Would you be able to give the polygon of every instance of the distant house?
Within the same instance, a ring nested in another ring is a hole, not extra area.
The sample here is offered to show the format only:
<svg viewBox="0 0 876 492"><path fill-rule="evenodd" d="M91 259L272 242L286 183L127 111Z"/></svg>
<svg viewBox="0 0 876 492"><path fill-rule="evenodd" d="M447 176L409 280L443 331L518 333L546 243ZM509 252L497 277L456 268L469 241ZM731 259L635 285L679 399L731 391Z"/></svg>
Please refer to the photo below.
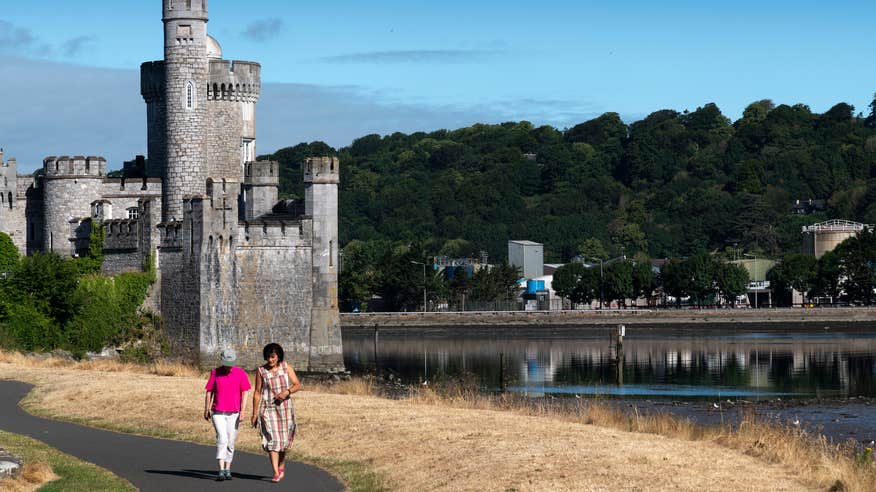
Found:
<svg viewBox="0 0 876 492"><path fill-rule="evenodd" d="M825 211L825 200L815 199L809 199L803 200L797 199L792 206L791 213L799 215L809 215L816 212Z"/></svg>

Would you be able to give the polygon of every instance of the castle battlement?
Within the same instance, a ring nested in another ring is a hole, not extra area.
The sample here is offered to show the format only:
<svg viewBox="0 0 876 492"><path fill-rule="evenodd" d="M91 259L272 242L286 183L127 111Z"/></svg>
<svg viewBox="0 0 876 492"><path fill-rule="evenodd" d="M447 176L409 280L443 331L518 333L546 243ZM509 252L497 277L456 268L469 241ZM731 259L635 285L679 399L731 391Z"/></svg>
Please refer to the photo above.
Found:
<svg viewBox="0 0 876 492"><path fill-rule="evenodd" d="M304 174L303 179L305 183L320 184L335 184L339 183L339 159L336 157L313 157L311 158L306 158L302 169Z"/></svg>
<svg viewBox="0 0 876 492"><path fill-rule="evenodd" d="M207 93L207 100L215 100L256 102L260 95L260 64L254 62L234 60L215 60L210 60Z"/></svg>
<svg viewBox="0 0 876 492"><path fill-rule="evenodd" d="M286 216L280 216L274 217L268 216L252 220L240 221L238 235L241 239L240 247L258 248L271 247L310 247L312 236L312 221L308 218L300 218L296 219Z"/></svg>
<svg viewBox="0 0 876 492"><path fill-rule="evenodd" d="M244 184L255 186L279 186L279 163L276 161L266 161L253 161L245 163L244 170Z"/></svg>
<svg viewBox="0 0 876 492"><path fill-rule="evenodd" d="M141 64L141 94L145 101L149 103L163 100L166 88L165 77L165 65L163 60L147 62Z"/></svg>
<svg viewBox="0 0 876 492"><path fill-rule="evenodd" d="M160 247L162 251L167 250L180 250L182 247L182 231L183 225L182 221L174 221L164 222L157 225L160 232Z"/></svg>
<svg viewBox="0 0 876 492"><path fill-rule="evenodd" d="M93 156L86 157L82 156L73 156L75 157L63 156L59 157L52 156L44 158L44 176L49 179L64 178L103 178L106 174L106 161L103 157Z"/></svg>
<svg viewBox="0 0 876 492"><path fill-rule="evenodd" d="M139 246L139 224L137 219L112 219L104 222L105 235L104 244L104 249L112 251L125 250L137 250Z"/></svg>

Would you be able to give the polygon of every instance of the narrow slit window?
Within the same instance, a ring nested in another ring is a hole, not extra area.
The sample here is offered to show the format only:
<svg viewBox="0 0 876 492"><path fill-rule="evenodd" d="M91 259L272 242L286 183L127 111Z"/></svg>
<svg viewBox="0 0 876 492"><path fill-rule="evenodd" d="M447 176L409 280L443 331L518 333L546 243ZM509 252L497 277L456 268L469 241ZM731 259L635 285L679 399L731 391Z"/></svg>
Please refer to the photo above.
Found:
<svg viewBox="0 0 876 492"><path fill-rule="evenodd" d="M194 109L195 90L194 85L190 80L186 86L186 109Z"/></svg>

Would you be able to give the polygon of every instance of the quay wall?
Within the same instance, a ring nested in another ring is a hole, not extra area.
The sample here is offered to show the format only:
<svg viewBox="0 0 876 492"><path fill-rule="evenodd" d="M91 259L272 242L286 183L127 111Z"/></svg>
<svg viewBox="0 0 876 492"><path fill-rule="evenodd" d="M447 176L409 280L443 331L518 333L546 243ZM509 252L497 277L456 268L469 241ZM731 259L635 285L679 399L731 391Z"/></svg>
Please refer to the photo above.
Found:
<svg viewBox="0 0 876 492"><path fill-rule="evenodd" d="M424 313L420 312L378 313L341 313L341 325L345 328L370 327L437 327L460 326L518 326L522 327L621 324L692 324L785 323L876 322L876 308L782 308L776 309L759 309L645 310L641 309L590 311L544 311L526 312L522 311L502 312L497 311Z"/></svg>

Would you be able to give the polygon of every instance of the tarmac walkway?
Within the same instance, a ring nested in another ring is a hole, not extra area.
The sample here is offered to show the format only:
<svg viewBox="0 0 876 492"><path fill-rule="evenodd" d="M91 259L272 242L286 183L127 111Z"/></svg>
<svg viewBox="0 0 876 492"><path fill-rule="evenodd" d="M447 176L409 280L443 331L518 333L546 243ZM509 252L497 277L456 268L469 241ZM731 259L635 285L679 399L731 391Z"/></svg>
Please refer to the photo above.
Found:
<svg viewBox="0 0 876 492"><path fill-rule="evenodd" d="M334 477L320 468L287 460L285 478L277 485L270 481L272 472L266 456L236 451L232 469L233 481L215 482L216 473L215 448L211 446L126 434L36 417L27 413L17 405L34 386L16 381L0 381L0 429L34 438L61 451L104 468L129 481L142 491L258 491L262 490L333 491L344 491L344 485Z"/></svg>

